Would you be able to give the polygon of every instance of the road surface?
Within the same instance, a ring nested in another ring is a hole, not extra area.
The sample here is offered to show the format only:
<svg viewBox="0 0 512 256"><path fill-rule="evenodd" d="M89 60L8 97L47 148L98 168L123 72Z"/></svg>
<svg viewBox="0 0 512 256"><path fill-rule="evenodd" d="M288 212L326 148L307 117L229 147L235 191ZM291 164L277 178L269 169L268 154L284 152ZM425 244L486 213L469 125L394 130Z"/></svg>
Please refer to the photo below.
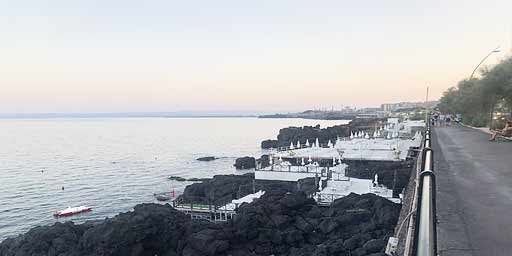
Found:
<svg viewBox="0 0 512 256"><path fill-rule="evenodd" d="M438 246L439 256L481 255L490 256L497 255L512 256L512 141L488 142L489 135L481 131L461 126L451 127L433 127L433 144L437 185Z"/></svg>

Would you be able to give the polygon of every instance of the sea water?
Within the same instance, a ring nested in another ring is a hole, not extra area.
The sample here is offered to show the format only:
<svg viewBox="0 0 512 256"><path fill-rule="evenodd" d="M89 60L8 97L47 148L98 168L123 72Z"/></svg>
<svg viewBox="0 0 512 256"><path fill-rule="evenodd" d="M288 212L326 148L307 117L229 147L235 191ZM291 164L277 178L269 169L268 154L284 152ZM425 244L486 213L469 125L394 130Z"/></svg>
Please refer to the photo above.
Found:
<svg viewBox="0 0 512 256"><path fill-rule="evenodd" d="M174 191L179 195L190 182L169 181L168 176L178 176L188 178L207 178L219 174L242 174L233 167L235 159L242 156L260 156L263 152L260 148L260 141L267 139L275 139L280 129L289 126L320 125L324 127L345 123L349 121L335 121L295 119L221 118L49 118L45 119L0 119L0 241L27 231L32 227L51 224L57 221L73 221L79 223L89 220L100 220L132 209L136 204L156 202L152 193ZM66 218L54 219L52 213L70 206L92 206L93 212ZM210 162L196 161L196 157L213 156L220 158Z"/></svg>

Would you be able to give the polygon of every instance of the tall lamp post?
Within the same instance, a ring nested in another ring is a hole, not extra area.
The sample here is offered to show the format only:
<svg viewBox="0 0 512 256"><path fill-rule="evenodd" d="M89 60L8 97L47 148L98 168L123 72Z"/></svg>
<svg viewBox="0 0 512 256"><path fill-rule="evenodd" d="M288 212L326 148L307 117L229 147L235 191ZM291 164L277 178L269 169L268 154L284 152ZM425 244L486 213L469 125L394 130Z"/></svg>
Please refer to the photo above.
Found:
<svg viewBox="0 0 512 256"><path fill-rule="evenodd" d="M471 74L469 80L472 80L473 76L476 71L485 60L494 53L496 53L500 52L499 48L501 47L499 46L498 46L486 55L479 63L475 68ZM492 123L494 108L494 106L492 106L490 112L489 129L492 129Z"/></svg>
<svg viewBox="0 0 512 256"><path fill-rule="evenodd" d="M497 47L487 54L479 63L474 69L469 79L470 81L473 78L474 74L480 66L488 57L494 53L496 53L500 52L499 48L501 47L499 46Z"/></svg>

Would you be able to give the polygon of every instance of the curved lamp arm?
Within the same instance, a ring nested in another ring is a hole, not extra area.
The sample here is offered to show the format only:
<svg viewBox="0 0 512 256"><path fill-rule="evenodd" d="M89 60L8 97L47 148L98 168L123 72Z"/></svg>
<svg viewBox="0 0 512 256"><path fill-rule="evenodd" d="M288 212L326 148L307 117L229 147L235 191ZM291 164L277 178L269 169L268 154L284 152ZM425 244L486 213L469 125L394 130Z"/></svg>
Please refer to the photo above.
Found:
<svg viewBox="0 0 512 256"><path fill-rule="evenodd" d="M471 74L470 78L468 79L471 80L473 78L474 74L479 67L488 57L494 53L496 53L500 52L499 48L501 47L499 46L497 47L490 52L490 53L485 56L475 68Z"/></svg>

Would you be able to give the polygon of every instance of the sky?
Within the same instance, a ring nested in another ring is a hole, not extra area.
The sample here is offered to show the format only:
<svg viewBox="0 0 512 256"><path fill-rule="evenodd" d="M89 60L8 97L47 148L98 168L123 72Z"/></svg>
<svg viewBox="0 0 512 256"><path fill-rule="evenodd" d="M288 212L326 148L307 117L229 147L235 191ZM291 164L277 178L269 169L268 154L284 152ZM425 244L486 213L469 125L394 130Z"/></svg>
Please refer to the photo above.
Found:
<svg viewBox="0 0 512 256"><path fill-rule="evenodd" d="M371 107L384 103L425 100L427 85L430 90L429 99L438 99L446 89L468 76L481 59L495 47L500 46L501 52L492 55L484 64L490 66L511 55L512 33L512 1L453 0L449 1L381 0L343 1L260 0L256 1L192 0L187 1L77 0L11 0L0 0L0 113L153 112L194 111L234 111L277 112L346 106Z"/></svg>

